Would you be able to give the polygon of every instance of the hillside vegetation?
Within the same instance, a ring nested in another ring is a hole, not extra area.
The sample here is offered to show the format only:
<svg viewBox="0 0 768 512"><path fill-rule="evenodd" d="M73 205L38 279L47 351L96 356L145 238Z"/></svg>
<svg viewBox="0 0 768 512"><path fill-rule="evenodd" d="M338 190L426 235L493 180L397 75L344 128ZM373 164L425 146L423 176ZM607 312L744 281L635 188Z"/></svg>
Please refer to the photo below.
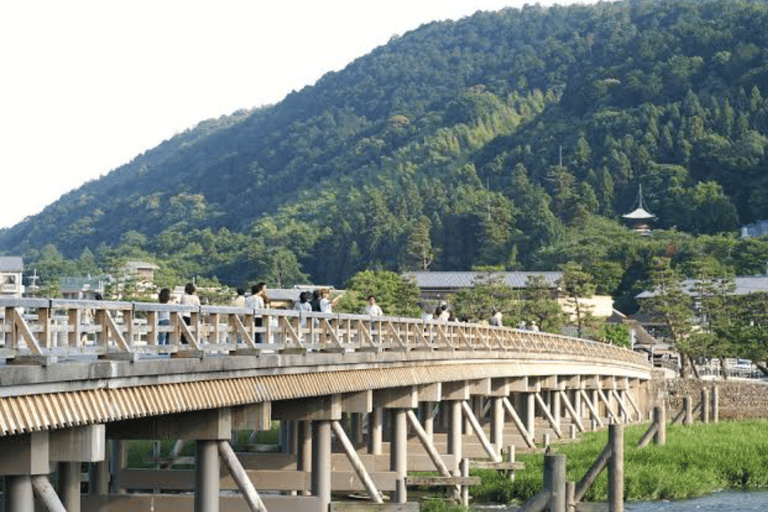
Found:
<svg viewBox="0 0 768 512"><path fill-rule="evenodd" d="M539 6L480 13L455 22L432 23L403 35L276 104L204 122L135 158L132 162L63 196L38 215L0 233L0 251L22 254L45 271L68 257L75 272L89 265L105 269L119 259L142 257L160 263L171 279L203 274L233 285L260 278L281 286L310 281L339 285L364 268L463 270L484 264L510 269L549 269L575 259L596 277L599 291L629 298L653 254L679 255L681 262L698 254L715 257L738 273L762 272L768 257L765 241L735 239L737 226L768 217L768 15L767 0L633 0L543 9ZM642 240L616 221L631 208L641 183L649 209L659 217L656 236Z"/></svg>

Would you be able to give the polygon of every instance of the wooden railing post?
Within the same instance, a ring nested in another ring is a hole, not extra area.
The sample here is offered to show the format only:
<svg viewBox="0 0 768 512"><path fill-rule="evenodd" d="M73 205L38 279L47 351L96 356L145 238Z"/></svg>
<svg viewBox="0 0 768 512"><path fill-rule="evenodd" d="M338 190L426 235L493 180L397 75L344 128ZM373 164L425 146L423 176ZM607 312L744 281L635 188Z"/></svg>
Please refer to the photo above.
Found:
<svg viewBox="0 0 768 512"><path fill-rule="evenodd" d="M710 398L708 389L701 389L701 421L705 424L709 424L710 408Z"/></svg>
<svg viewBox="0 0 768 512"><path fill-rule="evenodd" d="M654 436L654 444L658 446L663 446L666 442L666 410L664 406L656 406L653 411L654 417L654 422L657 426L656 432Z"/></svg>
<svg viewBox="0 0 768 512"><path fill-rule="evenodd" d="M683 397L683 406L684 414L683 423L686 425L690 425L693 423L692 404L690 397L687 395Z"/></svg>
<svg viewBox="0 0 768 512"><path fill-rule="evenodd" d="M566 512L566 471L566 456L561 454L547 454L544 458L544 489L549 491L550 495L550 512Z"/></svg>
<svg viewBox="0 0 768 512"><path fill-rule="evenodd" d="M608 500L609 512L623 512L624 487L623 448L623 425L618 423L609 425L609 444L611 447L611 455L608 465Z"/></svg>

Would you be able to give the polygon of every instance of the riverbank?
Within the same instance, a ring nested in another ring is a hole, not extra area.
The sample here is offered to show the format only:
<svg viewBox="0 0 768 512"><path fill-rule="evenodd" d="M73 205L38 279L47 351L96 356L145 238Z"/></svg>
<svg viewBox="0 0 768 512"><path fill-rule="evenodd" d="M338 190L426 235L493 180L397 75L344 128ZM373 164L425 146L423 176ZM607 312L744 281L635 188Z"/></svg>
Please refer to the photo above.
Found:
<svg viewBox="0 0 768 512"><path fill-rule="evenodd" d="M637 441L648 428L648 424L632 426L625 429L625 500L630 501L671 500L689 499L725 489L740 490L768 489L768 420L751 420L735 422L667 426L667 445L636 448ZM483 483L470 491L474 503L494 503L507 504L524 502L542 488L543 453L519 454L518 460L525 463L527 469L516 472L515 481L511 482L495 472L478 470L475 474L482 477ZM607 443L607 432L585 433L580 442L551 446L555 453L565 454L567 458L567 479L576 481L580 480ZM585 496L584 501L600 502L607 500L607 477L604 471Z"/></svg>

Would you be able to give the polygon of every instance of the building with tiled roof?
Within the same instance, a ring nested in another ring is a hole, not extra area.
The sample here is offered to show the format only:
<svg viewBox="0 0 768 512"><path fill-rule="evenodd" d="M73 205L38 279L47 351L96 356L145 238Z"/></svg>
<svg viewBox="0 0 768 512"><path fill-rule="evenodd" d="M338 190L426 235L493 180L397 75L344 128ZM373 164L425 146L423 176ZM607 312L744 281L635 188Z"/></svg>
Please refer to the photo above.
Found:
<svg viewBox="0 0 768 512"><path fill-rule="evenodd" d="M478 280L483 281L488 279L488 272L472 271L414 271L403 273L404 277L412 279L420 289L422 299L429 300L441 300L447 296L455 293L461 289L473 287ZM541 276L550 289L556 294L557 282L562 276L562 272L556 271L521 271L517 272L494 272L490 275L495 278L502 277L501 281L514 289L521 290L527 288L529 278L535 276Z"/></svg>
<svg viewBox="0 0 768 512"><path fill-rule="evenodd" d="M429 303L442 301L462 289L473 287L477 281L488 281L489 273L481 271L414 271L404 273L403 277L413 279L420 290L420 296L422 300ZM527 288L530 278L540 276L550 289L553 298L557 300L563 310L570 315L574 315L573 306L565 296L559 292L558 282L562 277L562 271L514 271L512 272L494 272L490 273L491 278L500 278L500 281L516 290L523 290ZM608 318L613 313L613 299L609 296L595 296L589 299L580 299L580 303L591 309L592 316Z"/></svg>

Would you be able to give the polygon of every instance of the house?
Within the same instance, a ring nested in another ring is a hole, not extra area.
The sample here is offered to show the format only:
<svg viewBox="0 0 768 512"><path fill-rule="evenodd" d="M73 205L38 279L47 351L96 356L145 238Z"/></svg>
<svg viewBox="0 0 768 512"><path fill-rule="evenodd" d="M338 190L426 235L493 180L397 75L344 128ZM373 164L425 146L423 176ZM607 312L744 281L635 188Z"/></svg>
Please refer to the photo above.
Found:
<svg viewBox="0 0 768 512"><path fill-rule="evenodd" d="M0 256L0 297L7 298L21 298L25 289L22 283L23 265L23 259L19 256Z"/></svg>
<svg viewBox="0 0 768 512"><path fill-rule="evenodd" d="M462 271L450 272L414 271L404 273L403 277L413 280L420 289L420 298L426 302L438 302L464 288L472 288L477 281L488 279L489 273L480 271ZM498 279L503 283L518 291L525 290L529 284L529 278L541 277L546 286L550 289L552 297L559 303L561 308L573 318L575 314L575 308L571 300L561 292L558 286L558 282L562 277L562 271L515 271L511 272L491 272L491 276ZM579 304L588 309L593 316L602 317L609 317L613 311L613 299L609 296L594 296L587 299L579 299Z"/></svg>
<svg viewBox="0 0 768 512"><path fill-rule="evenodd" d="M482 280L488 278L488 272L476 271L415 271L403 273L403 277L413 280L420 290L421 299L428 301L440 301L464 288L472 288L477 280ZM493 278L500 277L501 281L516 290L522 290L527 288L529 278L535 276L541 276L548 287L552 290L553 296L557 294L557 281L561 279L563 272L555 271L543 272L492 272Z"/></svg>
<svg viewBox="0 0 768 512"><path fill-rule="evenodd" d="M108 275L104 275L93 277L89 276L83 277L63 277L59 279L59 292L63 298L79 300L95 300L97 295L104 296L105 288L111 282L112 277Z"/></svg>
<svg viewBox="0 0 768 512"><path fill-rule="evenodd" d="M135 276L138 280L150 283L154 281L154 271L159 269L160 267L154 264L140 261L127 261L123 267L124 272L131 276Z"/></svg>

